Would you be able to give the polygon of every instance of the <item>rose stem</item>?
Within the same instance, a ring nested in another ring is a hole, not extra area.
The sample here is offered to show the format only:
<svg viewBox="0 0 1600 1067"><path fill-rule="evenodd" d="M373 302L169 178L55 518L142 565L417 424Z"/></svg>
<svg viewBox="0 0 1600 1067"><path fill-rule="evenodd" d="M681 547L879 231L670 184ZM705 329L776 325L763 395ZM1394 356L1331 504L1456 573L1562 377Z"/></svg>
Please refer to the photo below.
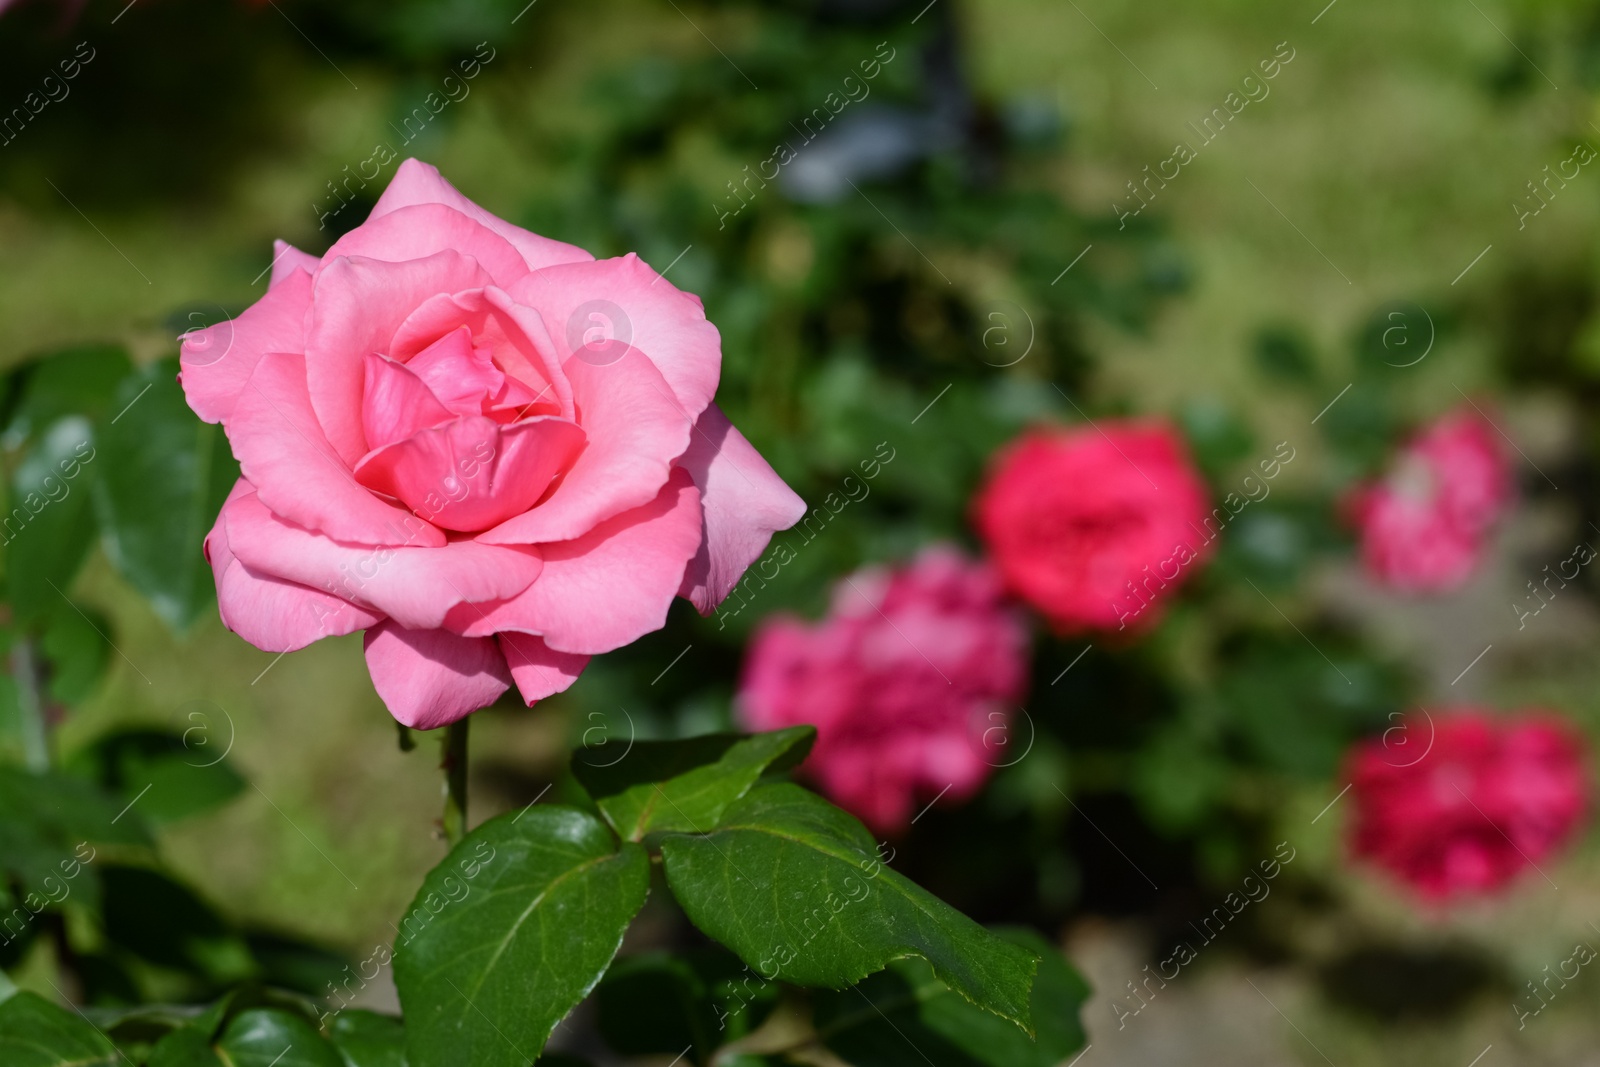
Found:
<svg viewBox="0 0 1600 1067"><path fill-rule="evenodd" d="M442 822L446 839L451 846L459 842L466 833L467 823L468 730L470 717L465 717L445 727L442 739L442 757L440 767L445 772L444 795L445 800Z"/></svg>

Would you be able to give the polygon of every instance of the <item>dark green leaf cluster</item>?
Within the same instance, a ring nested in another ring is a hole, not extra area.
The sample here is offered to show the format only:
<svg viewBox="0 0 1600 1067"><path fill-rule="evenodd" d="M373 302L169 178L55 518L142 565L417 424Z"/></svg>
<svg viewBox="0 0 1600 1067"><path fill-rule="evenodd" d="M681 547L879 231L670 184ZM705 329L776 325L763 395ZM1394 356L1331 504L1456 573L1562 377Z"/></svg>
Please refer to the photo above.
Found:
<svg viewBox="0 0 1600 1067"><path fill-rule="evenodd" d="M31 993L14 993L0 1004L0 1050L13 1049L25 1067L109 1063L120 1056L155 1067L292 1064L296 1067L496 1067L522 1067L536 1060L564 1018L596 989L601 1034L621 1054L683 1053L688 1062L778 1063L821 1046L862 1067L903 1064L937 1052L940 1063L1046 1067L1082 1046L1077 1010L1088 990L1049 943L1028 931L987 931L884 864L874 841L857 820L780 776L810 749L814 731L798 728L750 737L723 735L637 745L627 758L604 767L575 759L582 805L537 804L495 817L469 833L426 878L404 920L391 957L405 1021L353 1009L330 1010L302 994L277 989L260 967L209 1008L151 1007L63 1009ZM125 868L108 877L105 926L124 951L176 970L201 957L220 958L232 934L195 899L147 868ZM656 864L669 894L716 944L683 953L644 952L612 962L651 890ZM149 847L142 828L110 832L106 808L74 784L17 781L32 796L59 795L58 836ZM164 895L171 919L128 913L131 900ZM791 1012L808 988L811 1025L795 1027ZM0 777L0 826L5 826L7 782ZM55 857L40 845L34 863Z"/></svg>

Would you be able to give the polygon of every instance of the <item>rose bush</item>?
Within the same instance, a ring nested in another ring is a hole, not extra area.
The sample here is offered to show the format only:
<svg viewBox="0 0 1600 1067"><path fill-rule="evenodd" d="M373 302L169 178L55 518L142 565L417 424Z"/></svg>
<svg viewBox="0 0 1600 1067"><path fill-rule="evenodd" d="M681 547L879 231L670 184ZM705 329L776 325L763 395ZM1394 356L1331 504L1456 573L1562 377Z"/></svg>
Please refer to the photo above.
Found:
<svg viewBox="0 0 1600 1067"><path fill-rule="evenodd" d="M1132 618L1144 627L1159 617L1159 604L1192 573L1192 565L1209 554L1207 491L1180 438L1171 428L1155 423L1102 420L1086 426L1030 432L1000 453L973 504L974 522L1009 588L1044 614L1062 632L1124 628Z"/></svg>
<svg viewBox="0 0 1600 1067"><path fill-rule="evenodd" d="M206 542L225 625L259 648L280 652L362 629L372 682L394 716L409 726L437 728L493 701L514 682L528 704L569 687L592 657L660 628L674 594L708 614L777 530L796 522L804 505L712 402L720 372L720 339L696 298L673 287L634 255L608 260L512 226L468 201L427 164L408 159L364 222L317 258L278 242L268 293L236 319L185 335L180 380L194 412L223 426L243 472Z"/></svg>
<svg viewBox="0 0 1600 1067"><path fill-rule="evenodd" d="M741 714L750 729L767 730L805 724L816 725L819 737L805 770L825 794L882 833L904 830L920 802L942 796L954 802L972 795L1005 756L1008 726L1025 687L1028 634L1020 617L1005 604L997 575L988 564L970 561L948 546L934 546L900 569L868 567L836 584L829 616L815 626L786 614L768 618L753 636L740 691Z"/></svg>
<svg viewBox="0 0 1600 1067"><path fill-rule="evenodd" d="M1400 591L1443 592L1460 586L1476 568L1485 550L1489 531L1511 500L1512 486L1508 464L1491 425L1474 410L1463 409L1442 417L1401 448L1384 479L1355 489L1344 505L1359 531L1363 566L1379 583Z"/></svg>
<svg viewBox="0 0 1600 1067"><path fill-rule="evenodd" d="M1499 889L1573 839L1590 805L1582 742L1573 729L1551 713L1531 712L1500 719L1474 709L1459 709L1432 720L1434 735L1424 755L1414 759L1374 739L1356 746L1347 762L1355 813L1349 841L1353 854L1384 869L1428 900L1438 902Z"/></svg>

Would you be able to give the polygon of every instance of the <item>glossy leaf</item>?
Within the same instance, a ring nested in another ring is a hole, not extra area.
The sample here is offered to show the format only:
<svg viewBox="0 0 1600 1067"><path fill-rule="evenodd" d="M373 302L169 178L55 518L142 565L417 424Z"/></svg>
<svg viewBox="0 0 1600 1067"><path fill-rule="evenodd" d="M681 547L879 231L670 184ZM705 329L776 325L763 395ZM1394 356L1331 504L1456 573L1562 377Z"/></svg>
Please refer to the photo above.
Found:
<svg viewBox="0 0 1600 1067"><path fill-rule="evenodd" d="M394 957L395 979L405 1013L411 1067L446 1067L467 1062L477 1067L524 1067L539 1053L555 1025L594 988L619 946L625 929L644 902L649 885L649 861L642 847L619 841L601 821L585 811L554 805L541 805L496 817L467 835L427 877L401 924Z"/></svg>
<svg viewBox="0 0 1600 1067"><path fill-rule="evenodd" d="M195 419L176 380L175 359L152 365L129 377L118 389L117 401L122 405L115 422L103 428L100 476L96 485L106 548L112 561L136 589L148 597L158 614L176 629L183 630L213 598L213 579L202 553L202 543L239 472L221 428Z"/></svg>
<svg viewBox="0 0 1600 1067"><path fill-rule="evenodd" d="M671 835L661 842L668 883L694 924L734 951L762 976L803 985L843 988L905 956L922 956L954 991L978 1006L1031 1032L1029 999L1037 958L1034 952L1002 940L878 861L873 840L857 820L796 785L780 783L759 786L725 812L722 826L707 835Z"/></svg>
<svg viewBox="0 0 1600 1067"><path fill-rule="evenodd" d="M329 1024L330 1039L342 1057L345 1067L406 1067L405 1030L401 1019L362 1010L347 1010L339 1013Z"/></svg>
<svg viewBox="0 0 1600 1067"><path fill-rule="evenodd" d="M602 765L588 763L584 751L575 755L571 768L619 835L636 842L655 831L705 832L715 827L727 807L741 797L768 771L780 771L799 764L809 752L816 736L814 727L803 726L754 735L715 734L681 740L636 742L623 759Z"/></svg>
<svg viewBox="0 0 1600 1067"><path fill-rule="evenodd" d="M139 1004L139 991L130 983L118 994L117 999L132 1006L114 1008L87 1007L84 1014L121 1050L136 1062L153 1053L153 1047L175 1031L191 1026L201 1014L194 1007L166 1004ZM84 998L93 1004L105 986L105 977L101 975L85 984ZM106 960L103 956L91 957L90 973Z"/></svg>
<svg viewBox="0 0 1600 1067"><path fill-rule="evenodd" d="M227 1067L217 1054L207 1036L196 1029L186 1028L172 1032L160 1040L151 1051L147 1067Z"/></svg>
<svg viewBox="0 0 1600 1067"><path fill-rule="evenodd" d="M0 1063L10 1067L108 1067L117 1060L117 1053L110 1041L91 1024L75 1012L60 1007L34 994L24 992L15 994L0 1004Z"/></svg>
<svg viewBox="0 0 1600 1067"><path fill-rule="evenodd" d="M5 544L7 593L18 620L37 623L58 611L73 611L65 599L94 539L95 525L91 501L92 467L97 456L92 425L86 417L73 415L56 420L41 433L15 470L4 515L0 517L0 538Z"/></svg>
<svg viewBox="0 0 1600 1067"><path fill-rule="evenodd" d="M23 622L37 622L68 606L63 599L93 540L95 527L90 491L96 475L97 429L109 415L116 387L133 369L125 352L112 346L88 346L59 353L20 370L17 401L5 427L5 447L21 451L0 520L0 540L6 543L7 588L15 616Z"/></svg>
<svg viewBox="0 0 1600 1067"><path fill-rule="evenodd" d="M1030 1004L1037 1029L1034 1039L953 994L921 959L899 960L847 991L822 991L815 995L815 1023L821 1042L854 1067L920 1067L930 1061L951 1067L1054 1067L1082 1048L1086 1040L1079 1014L1089 992L1087 984L1053 946L1030 930L996 930L1005 939L1040 954L1041 960Z"/></svg>
<svg viewBox="0 0 1600 1067"><path fill-rule="evenodd" d="M344 1067L343 1061L309 1021L316 1009L309 1000L258 986L238 986L198 1013L191 1009L170 1009L184 1014L177 1028L162 1036L150 1053L147 1067L266 1067L279 1055L278 1067L291 1062L296 1067ZM135 1017L158 1009L137 1009ZM113 1029L119 1036L124 1026L119 1023Z"/></svg>
<svg viewBox="0 0 1600 1067"><path fill-rule="evenodd" d="M241 1012L228 1023L216 1047L230 1067L345 1067L343 1059L311 1024L298 1015L280 1009L252 1008Z"/></svg>

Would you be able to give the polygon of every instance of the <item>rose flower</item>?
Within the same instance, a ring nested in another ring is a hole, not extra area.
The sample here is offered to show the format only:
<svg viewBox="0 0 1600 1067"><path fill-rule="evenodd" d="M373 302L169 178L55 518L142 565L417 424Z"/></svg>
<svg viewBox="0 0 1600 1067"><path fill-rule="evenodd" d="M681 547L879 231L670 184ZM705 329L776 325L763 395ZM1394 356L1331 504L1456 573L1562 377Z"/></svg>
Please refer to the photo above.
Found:
<svg viewBox="0 0 1600 1067"><path fill-rule="evenodd" d="M739 699L742 719L751 729L766 730L808 723L818 727L818 739L804 769L829 797L881 832L904 830L919 804L941 797L950 802L970 796L1007 757L1008 727L1025 684L1028 635L1022 620L1004 602L998 578L987 564L971 562L951 547L928 548L910 564L893 570L871 566L836 584L828 617L813 626L790 615L770 618L756 631L748 654Z"/></svg>
<svg viewBox="0 0 1600 1067"><path fill-rule="evenodd" d="M399 722L422 728L442 726L492 702L513 683L528 704L569 687L590 659L661 627L674 594L708 614L777 530L795 523L805 506L712 403L720 372L720 339L697 298L679 291L633 255L607 260L511 226L468 201L425 163L404 162L365 223L343 236L320 259L278 243L268 292L236 319L185 335L180 378L191 407L205 420L222 423L243 472L206 541L224 624L264 651L289 651L324 637L365 630L365 656L376 690Z"/></svg>
<svg viewBox="0 0 1600 1067"><path fill-rule="evenodd" d="M1461 585L1477 567L1485 550L1490 529L1511 500L1512 488L1507 462L1492 427L1475 411L1462 410L1441 418L1401 449L1385 479L1356 489L1346 501L1347 513L1359 530L1362 561L1367 572L1381 584L1401 591L1446 591Z"/></svg>
<svg viewBox="0 0 1600 1067"><path fill-rule="evenodd" d="M1513 717L1494 717L1475 709L1463 709L1429 720L1434 734L1423 756L1414 758L1375 739L1356 746L1347 761L1355 810L1349 844L1354 855L1386 870L1427 900L1437 902L1498 890L1572 840L1588 809L1589 788L1581 741L1573 730L1553 715L1529 711Z"/></svg>
<svg viewBox="0 0 1600 1067"><path fill-rule="evenodd" d="M1108 420L1074 428L1030 431L1000 453L973 503L973 521L1009 589L1040 611L1063 633L1150 624L1160 613L1160 605L1209 552L1216 529L1206 529L1208 494L1178 435L1165 425Z"/></svg>

